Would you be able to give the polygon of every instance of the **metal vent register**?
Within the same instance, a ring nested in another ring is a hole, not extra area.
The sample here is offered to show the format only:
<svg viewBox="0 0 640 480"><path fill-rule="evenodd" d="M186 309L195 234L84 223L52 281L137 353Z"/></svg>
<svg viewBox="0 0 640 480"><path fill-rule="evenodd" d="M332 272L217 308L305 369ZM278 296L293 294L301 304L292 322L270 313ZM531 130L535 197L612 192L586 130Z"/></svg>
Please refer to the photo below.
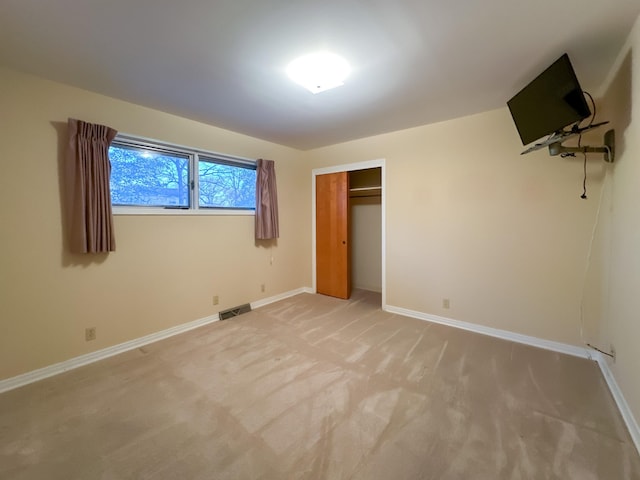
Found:
<svg viewBox="0 0 640 480"><path fill-rule="evenodd" d="M251 307L250 304L246 304L235 307L219 312L220 320L225 320L251 311Z"/></svg>

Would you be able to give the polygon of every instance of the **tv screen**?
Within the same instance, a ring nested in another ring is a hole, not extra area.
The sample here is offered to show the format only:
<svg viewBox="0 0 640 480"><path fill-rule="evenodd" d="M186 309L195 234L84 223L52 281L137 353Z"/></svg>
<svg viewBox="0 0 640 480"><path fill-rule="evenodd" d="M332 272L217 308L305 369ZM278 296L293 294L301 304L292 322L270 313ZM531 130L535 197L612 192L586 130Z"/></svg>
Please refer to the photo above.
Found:
<svg viewBox="0 0 640 480"><path fill-rule="evenodd" d="M568 56L566 53L557 60L511 99L507 103L513 119L523 144L526 145L544 136L549 135L561 130L565 127L587 118L591 113Z"/></svg>

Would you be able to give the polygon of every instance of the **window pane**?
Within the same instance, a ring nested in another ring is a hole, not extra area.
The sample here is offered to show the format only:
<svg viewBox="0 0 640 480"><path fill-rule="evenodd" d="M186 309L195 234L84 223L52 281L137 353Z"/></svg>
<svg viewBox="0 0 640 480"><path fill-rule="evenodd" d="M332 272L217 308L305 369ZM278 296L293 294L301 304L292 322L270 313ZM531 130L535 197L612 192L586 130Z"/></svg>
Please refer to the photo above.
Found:
<svg viewBox="0 0 640 480"><path fill-rule="evenodd" d="M108 151L112 167L111 176L111 197L113 205L136 206L189 207L189 156L161 152L123 145L113 144Z"/></svg>
<svg viewBox="0 0 640 480"><path fill-rule="evenodd" d="M248 167L217 163L213 160L205 160L201 158L199 162L199 206L205 208L209 207L220 208L238 208L255 209L255 194L256 170Z"/></svg>

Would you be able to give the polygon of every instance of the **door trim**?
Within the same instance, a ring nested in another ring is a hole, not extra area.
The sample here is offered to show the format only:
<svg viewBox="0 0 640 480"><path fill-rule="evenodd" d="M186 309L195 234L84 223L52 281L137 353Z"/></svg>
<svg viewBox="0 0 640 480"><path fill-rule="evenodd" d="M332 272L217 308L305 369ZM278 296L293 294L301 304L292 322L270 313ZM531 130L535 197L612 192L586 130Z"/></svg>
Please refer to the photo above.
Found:
<svg viewBox="0 0 640 480"><path fill-rule="evenodd" d="M316 248L316 176L325 174L367 169L381 167L381 259L382 309L386 309L386 184L385 159L373 160L313 169L311 181L312 181L312 287L313 293L317 293Z"/></svg>

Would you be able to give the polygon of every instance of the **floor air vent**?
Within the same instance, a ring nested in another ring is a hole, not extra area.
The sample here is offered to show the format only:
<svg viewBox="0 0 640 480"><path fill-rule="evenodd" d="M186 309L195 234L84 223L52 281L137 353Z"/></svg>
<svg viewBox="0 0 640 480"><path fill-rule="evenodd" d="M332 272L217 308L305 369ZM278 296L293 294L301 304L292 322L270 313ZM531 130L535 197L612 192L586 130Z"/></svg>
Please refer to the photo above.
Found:
<svg viewBox="0 0 640 480"><path fill-rule="evenodd" d="M246 304L235 307L219 312L220 320L225 320L251 311L251 307L250 304Z"/></svg>

